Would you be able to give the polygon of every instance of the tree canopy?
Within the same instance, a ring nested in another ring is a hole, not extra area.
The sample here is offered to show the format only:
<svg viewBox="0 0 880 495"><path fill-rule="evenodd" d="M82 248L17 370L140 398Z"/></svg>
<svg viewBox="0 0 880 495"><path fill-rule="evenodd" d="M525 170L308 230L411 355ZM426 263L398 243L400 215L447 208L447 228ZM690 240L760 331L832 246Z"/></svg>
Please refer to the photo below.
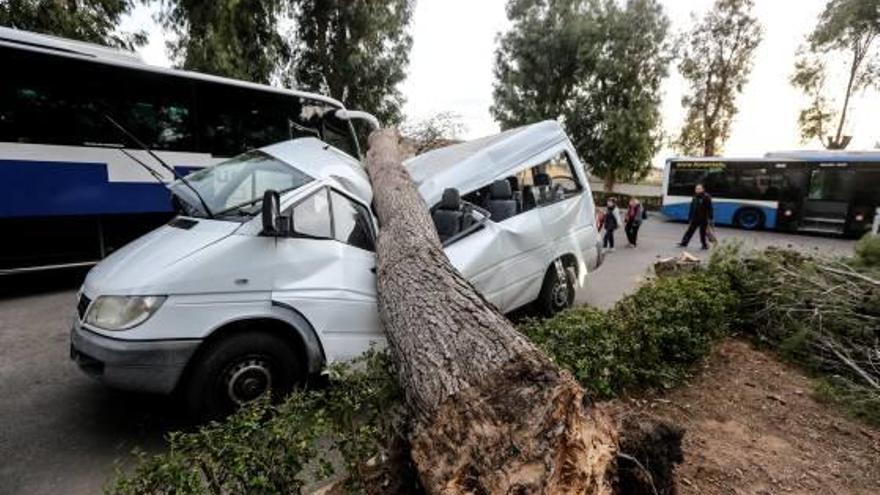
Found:
<svg viewBox="0 0 880 495"><path fill-rule="evenodd" d="M875 0L831 0L827 4L805 46L800 52L791 81L794 86L802 90L810 103L800 112L798 121L803 141L818 139L829 149L844 149L852 138L844 133L851 98L854 93L873 87L877 88L880 71L880 55L876 44L880 30L880 4ZM839 110L833 110L835 100L828 96L827 77L828 65L846 64L846 85L842 102L838 102ZM828 128L836 118L837 124L834 130Z"/></svg>
<svg viewBox="0 0 880 495"><path fill-rule="evenodd" d="M378 2L370 0L295 0L297 26L293 44L294 62L292 78L299 87L329 95L342 101L347 107L365 110L377 116L384 125L401 123L404 98L396 86L405 79L412 39L407 29L414 9L414 0L391 0Z"/></svg>
<svg viewBox="0 0 880 495"><path fill-rule="evenodd" d="M29 0L5 0L0 3L0 25L30 31L58 36L71 39L130 49L142 45L146 42L146 32L119 33L117 29L121 18L132 10L136 0L87 0L71 1Z"/></svg>
<svg viewBox="0 0 880 495"><path fill-rule="evenodd" d="M178 36L169 46L177 65L188 69L263 83L278 83L324 94L338 99L350 108L365 110L374 114L385 124L398 124L402 119L403 96L396 87L405 78L412 40L408 30L414 6L414 0L394 0L379 2L368 0L218 0L211 2L188 0L164 0L160 18L164 27Z"/></svg>
<svg viewBox="0 0 880 495"><path fill-rule="evenodd" d="M679 69L689 85L689 91L682 99L682 104L687 110L685 123L675 144L686 154L699 154L710 156L720 153L724 142L729 138L732 123L737 113L736 98L742 92L752 68L753 56L762 39L762 28L753 13L754 0L717 0L713 6L682 40Z"/></svg>
<svg viewBox="0 0 880 495"><path fill-rule="evenodd" d="M510 0L506 13L514 26L502 35L496 53L493 116L505 129L544 119L558 119L563 123L578 152L596 174L604 178L609 189L617 181L641 178L650 168L651 159L659 148L661 135L660 84L666 76L671 57L668 39L669 20L656 0L629 0L623 5L611 0Z"/></svg>
<svg viewBox="0 0 880 495"><path fill-rule="evenodd" d="M162 2L159 19L164 28L172 32L177 39L168 43L169 52L176 65L185 69L267 84L279 68L289 60L289 50L287 42L278 30L278 19L285 5L284 0L214 0L209 2L194 0L168 0Z"/></svg>

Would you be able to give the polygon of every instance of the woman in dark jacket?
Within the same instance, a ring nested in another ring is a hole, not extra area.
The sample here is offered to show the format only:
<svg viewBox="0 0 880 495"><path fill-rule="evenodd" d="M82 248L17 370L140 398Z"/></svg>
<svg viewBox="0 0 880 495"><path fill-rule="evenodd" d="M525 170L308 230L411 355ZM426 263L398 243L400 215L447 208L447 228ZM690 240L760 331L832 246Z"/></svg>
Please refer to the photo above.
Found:
<svg viewBox="0 0 880 495"><path fill-rule="evenodd" d="M630 247L636 247L637 243L638 232L643 219L644 212L643 207L637 198L632 197L629 202L625 220L625 224L624 228Z"/></svg>

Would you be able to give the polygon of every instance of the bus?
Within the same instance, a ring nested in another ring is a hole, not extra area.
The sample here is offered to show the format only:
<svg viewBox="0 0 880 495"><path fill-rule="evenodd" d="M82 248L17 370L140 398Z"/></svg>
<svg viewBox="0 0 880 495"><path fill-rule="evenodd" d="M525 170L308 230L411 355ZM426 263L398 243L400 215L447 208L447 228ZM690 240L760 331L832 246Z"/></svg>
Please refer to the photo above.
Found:
<svg viewBox="0 0 880 495"><path fill-rule="evenodd" d="M252 149L301 136L316 136L340 151L360 159L360 150L350 116L361 112L348 112L339 101L324 96L145 64L133 53L90 44L0 27L0 143L0 229L4 234L0 249L0 274L92 265L115 249L171 219L173 212L169 191L138 160L158 171L163 183L174 180L173 174L163 169L149 153L154 153L183 175ZM111 119L148 148L148 153L112 123Z"/></svg>
<svg viewBox="0 0 880 495"><path fill-rule="evenodd" d="M690 202L696 185L701 183L713 198L715 223L721 225L729 225L749 230L764 229L783 231L858 236L870 231L880 206L880 152L795 152L768 153L762 158L746 159L710 158L675 158L667 160L664 175L662 212L673 220L688 221Z"/></svg>

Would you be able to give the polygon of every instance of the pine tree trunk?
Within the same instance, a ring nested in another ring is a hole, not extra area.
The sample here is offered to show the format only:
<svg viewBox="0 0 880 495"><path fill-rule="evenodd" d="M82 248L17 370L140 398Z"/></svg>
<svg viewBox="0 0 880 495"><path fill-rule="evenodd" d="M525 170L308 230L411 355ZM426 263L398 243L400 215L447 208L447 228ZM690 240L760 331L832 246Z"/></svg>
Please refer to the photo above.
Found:
<svg viewBox="0 0 880 495"><path fill-rule="evenodd" d="M397 135L394 130L380 130L372 134L366 164L373 186L375 210L381 224L377 247L377 278L379 311L389 345L399 364L399 377L416 422L411 437L411 454L426 492L433 494L492 493L612 494L616 473L617 433L610 416L586 402L584 391L570 374L558 368L465 280L446 258L425 204L402 164Z"/></svg>

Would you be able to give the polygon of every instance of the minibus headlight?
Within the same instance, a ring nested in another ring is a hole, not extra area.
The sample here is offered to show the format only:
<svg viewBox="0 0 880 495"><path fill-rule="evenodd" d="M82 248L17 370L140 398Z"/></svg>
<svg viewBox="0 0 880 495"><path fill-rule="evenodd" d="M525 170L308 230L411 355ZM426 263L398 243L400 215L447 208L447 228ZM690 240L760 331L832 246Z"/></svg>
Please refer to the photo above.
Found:
<svg viewBox="0 0 880 495"><path fill-rule="evenodd" d="M162 304L167 296L100 296L90 306L86 319L86 323L105 330L124 330L135 326L149 319Z"/></svg>

